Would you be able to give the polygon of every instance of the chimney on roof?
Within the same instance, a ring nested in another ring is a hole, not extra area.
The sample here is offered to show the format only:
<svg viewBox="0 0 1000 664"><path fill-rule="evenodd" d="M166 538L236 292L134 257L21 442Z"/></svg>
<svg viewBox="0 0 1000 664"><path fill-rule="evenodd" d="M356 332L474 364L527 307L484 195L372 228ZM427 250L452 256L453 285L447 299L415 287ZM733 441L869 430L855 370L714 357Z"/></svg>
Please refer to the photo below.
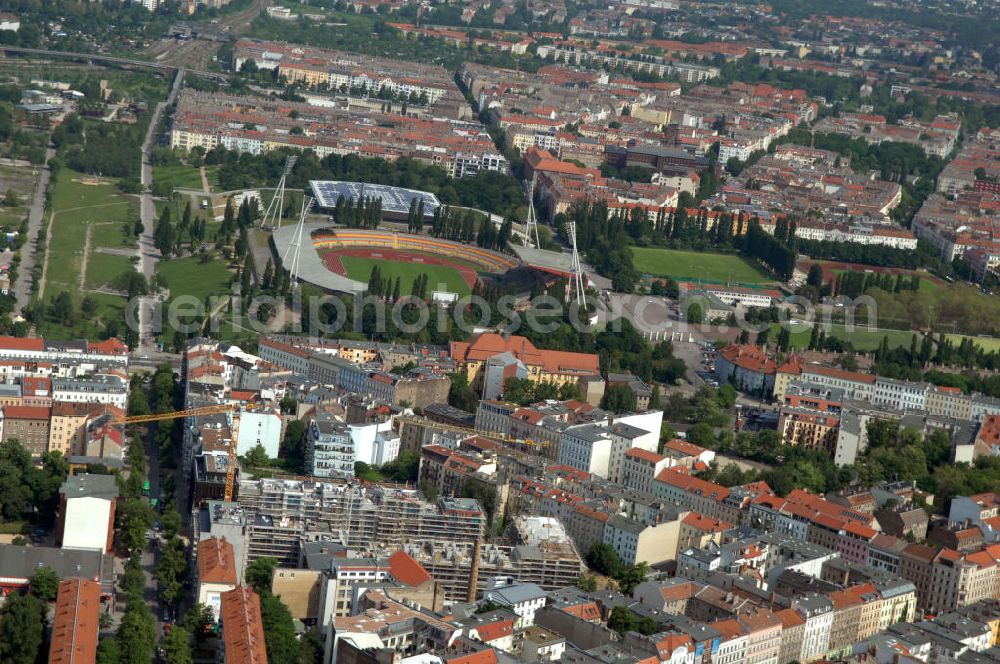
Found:
<svg viewBox="0 0 1000 664"><path fill-rule="evenodd" d="M470 603L475 603L478 592L478 582L482 536L477 536L474 544L473 557L470 569L470 576L468 584L466 601Z"/></svg>

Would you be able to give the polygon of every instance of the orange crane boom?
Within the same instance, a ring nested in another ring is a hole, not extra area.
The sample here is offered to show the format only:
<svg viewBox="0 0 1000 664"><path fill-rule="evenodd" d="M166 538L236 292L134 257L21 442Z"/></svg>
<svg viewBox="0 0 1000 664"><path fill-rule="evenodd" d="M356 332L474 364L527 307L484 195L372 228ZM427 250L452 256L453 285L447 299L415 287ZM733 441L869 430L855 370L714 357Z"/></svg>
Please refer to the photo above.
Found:
<svg viewBox="0 0 1000 664"><path fill-rule="evenodd" d="M230 412L234 413L230 434L230 443L228 453L229 461L227 466L224 501L231 501L234 494L237 459L236 455L240 418L240 406L236 404L220 404L216 405L197 407L163 413L157 413L119 417L115 420L127 424L138 424L198 416L202 416Z"/></svg>

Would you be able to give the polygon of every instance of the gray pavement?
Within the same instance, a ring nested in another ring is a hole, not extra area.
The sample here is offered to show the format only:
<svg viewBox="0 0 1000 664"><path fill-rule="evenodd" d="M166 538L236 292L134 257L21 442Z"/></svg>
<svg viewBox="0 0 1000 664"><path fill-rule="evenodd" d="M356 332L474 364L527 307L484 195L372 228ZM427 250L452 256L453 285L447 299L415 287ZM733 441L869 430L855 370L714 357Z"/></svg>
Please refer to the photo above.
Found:
<svg viewBox="0 0 1000 664"><path fill-rule="evenodd" d="M18 278L14 286L14 293L16 300L15 313L20 314L25 306L31 301L32 272L34 267L41 259L37 254L37 235L43 224L45 207L45 193L48 187L51 175L47 162L55 156L55 149L47 148L46 155L46 165L41 167L29 212L28 221L27 238L21 249L21 259L18 271Z"/></svg>
<svg viewBox="0 0 1000 664"><path fill-rule="evenodd" d="M143 232L138 241L136 251L139 258L138 268L149 284L152 282L159 253L154 244L154 228L156 221L156 211L151 189L153 181L153 172L150 154L157 141L156 131L166 107L174 102L183 82L184 70L179 69L167 98L156 106L142 148L142 158L141 181L143 192L140 196L140 213L143 226ZM152 327L154 307L156 303L155 296L142 297L139 308L140 351L149 353L156 347L155 334Z"/></svg>

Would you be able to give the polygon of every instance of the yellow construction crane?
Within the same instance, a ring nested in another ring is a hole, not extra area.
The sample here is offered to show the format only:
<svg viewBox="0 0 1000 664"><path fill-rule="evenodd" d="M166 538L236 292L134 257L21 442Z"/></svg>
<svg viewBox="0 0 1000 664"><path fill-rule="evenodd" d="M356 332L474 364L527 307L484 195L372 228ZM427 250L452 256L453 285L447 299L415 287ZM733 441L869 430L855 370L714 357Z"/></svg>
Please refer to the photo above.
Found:
<svg viewBox="0 0 1000 664"><path fill-rule="evenodd" d="M228 451L228 463L226 473L224 500L228 502L232 500L234 493L237 460L236 455L240 418L240 406L236 404L221 404L215 405L190 408L171 412L129 416L114 418L119 422L126 424L139 424L197 416L203 416L230 412L234 413L230 434L230 443Z"/></svg>
<svg viewBox="0 0 1000 664"><path fill-rule="evenodd" d="M406 416L398 418L401 422L414 421L432 428L440 428L450 432L452 431L456 432L465 433L491 439L496 439L510 444L527 445L537 447L546 447L550 444L546 441L538 441L510 436L501 432L483 431L460 426L435 422L423 417L415 416Z"/></svg>

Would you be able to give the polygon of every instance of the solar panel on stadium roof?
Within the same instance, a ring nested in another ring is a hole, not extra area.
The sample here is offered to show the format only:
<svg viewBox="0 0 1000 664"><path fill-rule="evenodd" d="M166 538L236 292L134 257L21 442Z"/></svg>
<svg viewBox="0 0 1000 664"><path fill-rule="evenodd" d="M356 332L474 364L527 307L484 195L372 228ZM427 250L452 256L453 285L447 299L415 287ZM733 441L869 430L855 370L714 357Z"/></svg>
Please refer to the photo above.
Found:
<svg viewBox="0 0 1000 664"><path fill-rule="evenodd" d="M334 208L341 195L347 200L357 200L364 197L381 199L383 212L404 214L408 212L412 199L423 200L426 215L431 215L439 205L437 198L431 193L386 185L355 182L333 181L311 181L310 186L317 200L318 208Z"/></svg>

